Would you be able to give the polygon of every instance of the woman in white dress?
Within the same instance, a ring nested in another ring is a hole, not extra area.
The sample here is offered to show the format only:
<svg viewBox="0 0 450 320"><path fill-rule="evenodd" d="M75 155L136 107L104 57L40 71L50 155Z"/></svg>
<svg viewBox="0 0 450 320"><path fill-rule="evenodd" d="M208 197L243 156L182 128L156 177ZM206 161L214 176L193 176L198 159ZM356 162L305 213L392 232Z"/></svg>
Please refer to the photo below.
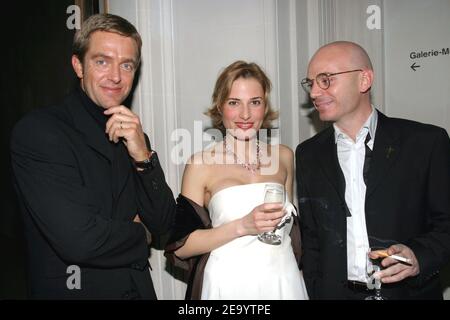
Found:
<svg viewBox="0 0 450 320"><path fill-rule="evenodd" d="M224 139L209 149L193 155L186 166L183 177L181 194L178 200L178 210L172 237L166 249L166 256L177 265L189 269L191 273L187 295L187 299L308 299L302 274L298 267L300 256L300 238L297 214L291 202L293 185L293 151L286 146L269 144L260 140L262 129L270 128L270 123L278 115L271 109L269 97L271 82L257 64L236 61L225 69L218 78L214 89L212 106L207 113L212 119L214 126L224 134ZM268 183L284 187L286 191L286 203L264 203L264 189ZM264 243L258 240L258 234L274 230L281 238L281 243L276 245Z"/></svg>

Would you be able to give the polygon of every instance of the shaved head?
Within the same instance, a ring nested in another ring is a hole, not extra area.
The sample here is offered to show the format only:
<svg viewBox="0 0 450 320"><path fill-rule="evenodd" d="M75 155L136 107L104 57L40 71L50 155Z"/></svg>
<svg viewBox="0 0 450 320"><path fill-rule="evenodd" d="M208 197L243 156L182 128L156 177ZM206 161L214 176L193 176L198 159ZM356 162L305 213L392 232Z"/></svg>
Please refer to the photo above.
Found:
<svg viewBox="0 0 450 320"><path fill-rule="evenodd" d="M353 138L368 118L372 111L370 99L370 90L373 82L374 76L372 64L366 51L359 45L355 43L346 41L336 41L323 46L313 56L308 66L307 80L311 81L310 93L310 97L322 121L334 122L339 128Z"/></svg>
<svg viewBox="0 0 450 320"><path fill-rule="evenodd" d="M349 68L359 68L367 70L373 70L372 64L368 55L364 48L357 44L352 42L346 41L337 41L328 44L320 48L314 55L311 60L310 64L315 60L321 58L325 55L326 56L331 55L335 58L333 60L341 61L342 64L346 64L342 67Z"/></svg>

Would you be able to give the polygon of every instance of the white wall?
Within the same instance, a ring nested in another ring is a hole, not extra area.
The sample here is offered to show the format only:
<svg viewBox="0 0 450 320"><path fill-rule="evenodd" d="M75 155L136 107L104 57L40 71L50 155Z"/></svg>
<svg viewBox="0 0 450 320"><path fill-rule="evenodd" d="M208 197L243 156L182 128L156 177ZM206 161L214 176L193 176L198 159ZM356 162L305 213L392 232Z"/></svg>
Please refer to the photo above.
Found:
<svg viewBox="0 0 450 320"><path fill-rule="evenodd" d="M192 133L194 121L203 121L205 126L209 125L209 118L201 114L209 107L214 84L217 77L224 67L236 60L254 61L262 66L267 72L270 78L278 79L277 60L276 26L274 1L249 0L245 1L237 0L222 1L218 0L173 0L174 29L174 64L177 75L175 82L177 97L179 127L186 128ZM275 81L272 99L275 104L279 106L278 81ZM195 152L201 149L191 150Z"/></svg>
<svg viewBox="0 0 450 320"><path fill-rule="evenodd" d="M435 50L440 51L444 48L450 48L450 0L434 0L430 1L416 0L385 1L384 19L386 31L385 36L385 51L386 71L385 75L386 105L388 114L392 116L403 117L423 122L435 124L444 127L450 132L450 54L414 59L410 58L411 52L417 52ZM413 71L410 66L415 62L420 67Z"/></svg>
<svg viewBox="0 0 450 320"><path fill-rule="evenodd" d="M204 127L209 126L209 120L203 113L209 105L214 83L222 68L237 59L255 61L264 68L274 84L272 102L280 111L281 142L293 147L314 134L320 129L310 118L307 98L298 83L306 74L307 62L318 47L333 40L348 40L357 42L367 49L374 65L376 75L372 93L374 104L389 115L403 117L440 125L450 131L450 75L450 56L415 60L421 67L415 72L408 68L412 63L409 52L450 47L450 0L209 0L108 0L109 12L122 15L136 25L143 38L143 62L141 78L132 107L141 117L145 129L159 153L168 182L176 196L179 192L183 166L171 161L171 152L176 143L170 137L175 128L184 128L193 133L195 120L202 121ZM153 267L152 276L159 299L183 299L186 286L183 281L175 280L160 250L152 250L151 263ZM366 11L371 4L380 9L381 29L370 29L366 23L372 14ZM199 150L202 145L191 141L191 152Z"/></svg>

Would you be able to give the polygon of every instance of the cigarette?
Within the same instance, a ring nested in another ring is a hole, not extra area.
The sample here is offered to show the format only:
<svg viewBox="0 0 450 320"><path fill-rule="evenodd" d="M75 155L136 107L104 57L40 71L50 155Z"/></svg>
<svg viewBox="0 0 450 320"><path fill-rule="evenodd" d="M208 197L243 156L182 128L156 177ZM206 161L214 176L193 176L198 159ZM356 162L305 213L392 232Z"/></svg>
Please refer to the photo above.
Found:
<svg viewBox="0 0 450 320"><path fill-rule="evenodd" d="M412 263L411 259L405 258L401 256L395 255L390 255L384 250L381 250L377 251L377 254L383 257L389 257L394 259L411 265Z"/></svg>

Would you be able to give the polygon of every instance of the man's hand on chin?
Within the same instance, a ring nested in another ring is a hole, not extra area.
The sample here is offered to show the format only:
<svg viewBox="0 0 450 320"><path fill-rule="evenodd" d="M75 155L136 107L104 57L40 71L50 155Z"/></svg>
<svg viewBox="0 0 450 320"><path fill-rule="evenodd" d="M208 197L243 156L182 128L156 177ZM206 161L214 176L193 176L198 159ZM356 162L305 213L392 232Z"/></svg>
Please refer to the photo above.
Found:
<svg viewBox="0 0 450 320"><path fill-rule="evenodd" d="M143 161L149 158L149 152L146 145L145 138L141 123L139 117L128 108L122 105L118 106L112 107L104 111L104 115L111 115L106 124L105 132L109 135L109 140L118 143L121 139L127 148L129 155L136 161Z"/></svg>

